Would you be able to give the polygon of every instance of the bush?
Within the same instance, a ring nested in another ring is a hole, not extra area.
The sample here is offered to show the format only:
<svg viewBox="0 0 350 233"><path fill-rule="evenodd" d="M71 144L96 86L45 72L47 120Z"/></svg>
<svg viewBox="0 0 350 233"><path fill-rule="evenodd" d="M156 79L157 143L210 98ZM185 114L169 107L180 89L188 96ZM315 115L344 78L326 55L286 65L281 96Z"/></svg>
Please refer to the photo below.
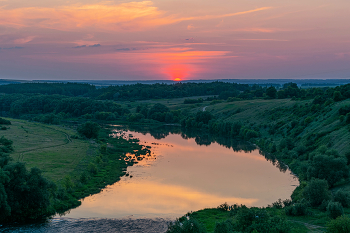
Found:
<svg viewBox="0 0 350 233"><path fill-rule="evenodd" d="M284 200L283 203L284 207L287 207L292 205L292 200L288 199Z"/></svg>
<svg viewBox="0 0 350 233"><path fill-rule="evenodd" d="M228 219L226 221L220 222L218 223L217 221L215 228L214 233L229 233L234 232L233 230L233 226L232 222Z"/></svg>
<svg viewBox="0 0 350 233"><path fill-rule="evenodd" d="M227 211L231 208L230 207L225 201L225 203L218 206L217 209L224 210L222 211Z"/></svg>
<svg viewBox="0 0 350 233"><path fill-rule="evenodd" d="M323 201L324 200L329 200L331 197L328 188L328 184L326 180L324 180L312 178L311 180L306 186L303 193L304 197L310 202L311 206L315 207L320 205Z"/></svg>
<svg viewBox="0 0 350 233"><path fill-rule="evenodd" d="M272 206L277 209L282 209L283 207L283 203L281 199L278 199L278 201L272 203Z"/></svg>
<svg viewBox="0 0 350 233"><path fill-rule="evenodd" d="M337 182L344 178L348 178L349 176L349 169L346 164L348 163L344 157L334 158L333 156L323 155L318 155L314 157L307 171L308 179L311 179L312 177L321 179L325 179L331 187Z"/></svg>
<svg viewBox="0 0 350 233"><path fill-rule="evenodd" d="M99 133L100 127L97 123L89 121L85 123L84 124L79 126L77 130L79 134L88 138L97 138Z"/></svg>
<svg viewBox="0 0 350 233"><path fill-rule="evenodd" d="M344 207L349 207L350 205L350 195L349 193L342 190L338 190L335 194L334 197L334 201L337 202L342 203L340 204Z"/></svg>
<svg viewBox="0 0 350 233"><path fill-rule="evenodd" d="M11 125L11 122L8 120L1 118L0 119L0 124L7 125Z"/></svg>
<svg viewBox="0 0 350 233"><path fill-rule="evenodd" d="M88 167L88 171L92 174L95 174L93 175L97 174L98 170L96 165L94 163L90 163Z"/></svg>
<svg viewBox="0 0 350 233"><path fill-rule="evenodd" d="M167 229L166 233L205 233L207 232L204 226L198 223L195 219L191 219L187 220L186 218L181 218L181 222L178 218L174 223L171 222L168 226L168 231Z"/></svg>
<svg viewBox="0 0 350 233"><path fill-rule="evenodd" d="M336 220L331 220L327 225L327 233L346 233L350 232L350 218L346 216L341 216L335 219Z"/></svg>
<svg viewBox="0 0 350 233"><path fill-rule="evenodd" d="M318 208L318 209L322 211L326 211L329 203L331 201L329 200L323 200L321 204Z"/></svg>
<svg viewBox="0 0 350 233"><path fill-rule="evenodd" d="M286 215L293 216L303 216L307 214L307 207L308 207L307 203L303 202L299 202L301 203L296 203L292 205L285 207L285 211Z"/></svg>
<svg viewBox="0 0 350 233"><path fill-rule="evenodd" d="M327 211L330 217L334 219L335 219L340 216L343 215L344 211L342 206L341 203L337 202L329 202L328 206L327 207Z"/></svg>

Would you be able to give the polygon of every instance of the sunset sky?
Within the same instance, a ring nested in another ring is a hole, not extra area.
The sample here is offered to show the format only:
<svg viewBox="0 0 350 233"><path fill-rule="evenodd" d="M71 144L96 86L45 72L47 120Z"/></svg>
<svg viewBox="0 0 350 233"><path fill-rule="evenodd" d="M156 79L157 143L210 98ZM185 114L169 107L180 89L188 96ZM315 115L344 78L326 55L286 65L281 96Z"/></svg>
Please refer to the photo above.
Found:
<svg viewBox="0 0 350 233"><path fill-rule="evenodd" d="M350 78L350 0L295 0L291 1L271 0L175 0L134 1L120 0L105 1L93 0L0 0L0 79L50 80L149 80L238 79L263 79L292 78L301 79Z"/></svg>

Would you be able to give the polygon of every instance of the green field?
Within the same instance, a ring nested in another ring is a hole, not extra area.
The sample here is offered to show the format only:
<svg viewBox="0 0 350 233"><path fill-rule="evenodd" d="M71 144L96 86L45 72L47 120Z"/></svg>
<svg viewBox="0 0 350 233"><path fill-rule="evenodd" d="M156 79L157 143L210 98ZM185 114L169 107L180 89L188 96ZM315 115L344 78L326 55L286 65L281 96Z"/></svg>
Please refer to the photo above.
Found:
<svg viewBox="0 0 350 233"><path fill-rule="evenodd" d="M21 120L13 119L8 119L12 123L7 130L0 130L0 137L3 136L13 141L13 145L14 151L11 155L14 161L24 162L28 168L37 167L42 170L44 176L54 181L58 181L68 174L72 174L73 172L78 166L87 156L96 154L96 149L97 145L93 141L89 141L80 139L72 139L71 136L76 134L76 131L62 126L49 125Z"/></svg>

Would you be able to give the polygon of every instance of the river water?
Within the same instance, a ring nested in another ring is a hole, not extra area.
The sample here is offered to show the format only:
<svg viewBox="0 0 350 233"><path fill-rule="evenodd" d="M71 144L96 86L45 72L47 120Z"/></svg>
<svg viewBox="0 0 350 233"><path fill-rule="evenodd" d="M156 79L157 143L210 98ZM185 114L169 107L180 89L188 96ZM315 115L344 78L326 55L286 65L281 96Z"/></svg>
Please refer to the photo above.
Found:
<svg viewBox="0 0 350 233"><path fill-rule="evenodd" d="M138 138L141 144L151 147L151 154L134 166L128 167L127 174L118 182L105 188L102 192L85 198L80 206L67 212L65 216L56 216L47 223L3 229L3 231L42 232L165 232L168 222L189 212L205 208L215 207L226 202L231 205L236 203L259 207L266 206L279 199L288 199L295 188L299 183L295 176L285 167L281 166L276 160L267 158L259 153L252 145L227 139L213 139L210 135L186 134L176 131L172 133L168 131L124 129L115 125L113 136L117 137L122 136L126 138ZM132 154L127 155L132 158Z"/></svg>

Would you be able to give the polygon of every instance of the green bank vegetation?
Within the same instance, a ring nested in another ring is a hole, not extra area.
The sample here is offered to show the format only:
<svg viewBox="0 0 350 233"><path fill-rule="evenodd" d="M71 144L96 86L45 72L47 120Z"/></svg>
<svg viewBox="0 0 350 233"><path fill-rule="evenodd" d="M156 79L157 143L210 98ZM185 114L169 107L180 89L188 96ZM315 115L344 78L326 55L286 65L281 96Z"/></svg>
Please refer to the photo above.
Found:
<svg viewBox="0 0 350 233"><path fill-rule="evenodd" d="M123 160L118 160L133 146L137 146L141 154L147 153L142 146L132 142L124 142L121 138L114 141L108 137L108 130L101 130L98 136L92 134L93 142L81 140L81 136L67 137L73 133L52 124L71 124L78 123L80 133L84 136L83 122L91 121L100 122L117 122L133 124L167 123L181 125L184 130L196 129L209 133L226 137L243 139L259 146L263 155L276 162L281 170L291 169L299 178L300 186L294 191L290 201L278 202L267 208L248 208L241 206L205 210L189 214L189 220L183 218L173 226L169 228L169 232L182 232L184 226L198 226L198 231L202 230L200 223L204 224L206 230L212 232L227 228L227 232L296 232L295 228L302 232L313 227L317 227L333 229L339 222L348 223L350 193L349 176L350 152L349 142L350 136L350 84L332 88L318 88L302 89L293 83L286 83L283 87L233 84L215 82L202 84L189 83L185 84L178 83L172 85L158 84L148 85L140 84L108 87L98 89L91 85L69 84L11 84L10 88L1 87L0 92L6 93L0 96L0 113L5 116L46 123L53 129L60 130L61 140L80 141L79 150L92 151L94 160L84 160L87 156L77 159L77 165L71 174L80 166L82 171L89 171L89 178L96 177L103 184L110 176L115 181L121 174L109 174L107 165L112 164L123 168L129 165ZM65 189L75 199L99 190L85 184L83 180L95 180L85 178L87 173L82 172L79 176L61 179ZM10 132L12 126L3 124L4 132ZM12 157L20 159L20 151L16 149ZM40 167L38 162L28 160L28 163ZM60 181L60 178L47 175L51 179ZM272 231L272 225L280 226ZM43 176L47 173L43 165ZM110 148L106 143L116 145ZM24 158L30 158L30 152Z"/></svg>
<svg viewBox="0 0 350 233"><path fill-rule="evenodd" d="M19 223L43 220L56 213L61 213L80 204L79 199L98 192L107 185L118 181L120 177L126 174L126 168L140 160L149 153L149 149L138 144L136 139L127 140L120 137L113 138L109 137L110 130L96 128L99 132L98 139L89 139L84 135L84 131L79 131L83 134L78 135L76 130L68 127L49 125L21 120L0 118L0 120L11 122L5 132L0 130L0 165L1 169L0 178L0 192L1 208L0 223ZM136 154L135 160L125 159L128 153ZM87 122L81 126L90 127L91 123ZM93 122L93 126L98 125Z"/></svg>

